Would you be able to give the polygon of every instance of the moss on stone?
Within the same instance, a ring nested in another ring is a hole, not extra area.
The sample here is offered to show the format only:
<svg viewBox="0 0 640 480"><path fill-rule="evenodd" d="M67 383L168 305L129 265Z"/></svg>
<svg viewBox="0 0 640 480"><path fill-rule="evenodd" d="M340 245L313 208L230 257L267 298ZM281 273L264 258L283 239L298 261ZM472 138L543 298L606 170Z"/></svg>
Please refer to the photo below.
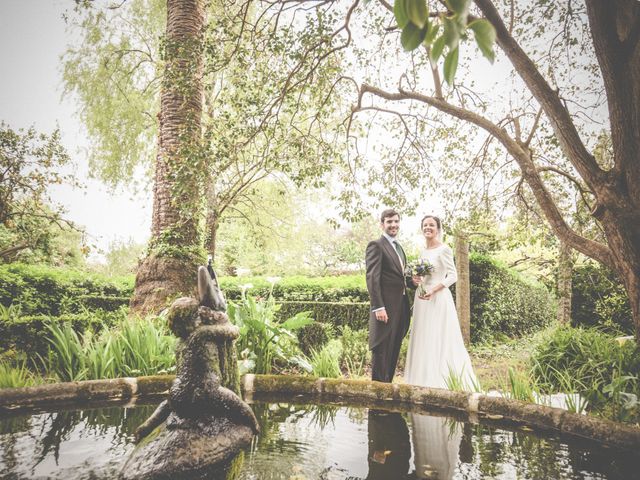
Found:
<svg viewBox="0 0 640 480"><path fill-rule="evenodd" d="M255 391L268 393L271 392L309 393L313 393L317 392L317 378L313 377L293 376L263 375L255 375L253 385Z"/></svg>
<svg viewBox="0 0 640 480"><path fill-rule="evenodd" d="M138 388L137 393L139 396L160 394L168 391L176 375L157 375L155 376L137 377L137 384Z"/></svg>
<svg viewBox="0 0 640 480"><path fill-rule="evenodd" d="M584 438L595 440L600 442L635 451L636 453L640 445L640 428L637 428L599 418L591 417L567 412L563 417L560 427L561 432Z"/></svg>
<svg viewBox="0 0 640 480"><path fill-rule="evenodd" d="M197 316L199 305L199 303L196 299L188 297L182 297L175 300L171 305L167 314L167 321L170 329L177 337L184 339L189 335L195 326L194 321L193 321Z"/></svg>

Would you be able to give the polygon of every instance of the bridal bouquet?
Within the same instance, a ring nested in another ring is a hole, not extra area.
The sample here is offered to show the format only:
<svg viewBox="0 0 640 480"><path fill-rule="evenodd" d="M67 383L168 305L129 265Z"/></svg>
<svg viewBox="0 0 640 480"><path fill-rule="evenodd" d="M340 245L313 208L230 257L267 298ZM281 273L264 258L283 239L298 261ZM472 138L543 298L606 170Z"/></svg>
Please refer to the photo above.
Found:
<svg viewBox="0 0 640 480"><path fill-rule="evenodd" d="M431 274L434 270L434 266L428 260L421 258L416 261L407 265L406 270L406 275L410 276L414 276L424 277ZM422 279L420 283L417 287L417 292L419 296L423 295L427 292L425 292Z"/></svg>

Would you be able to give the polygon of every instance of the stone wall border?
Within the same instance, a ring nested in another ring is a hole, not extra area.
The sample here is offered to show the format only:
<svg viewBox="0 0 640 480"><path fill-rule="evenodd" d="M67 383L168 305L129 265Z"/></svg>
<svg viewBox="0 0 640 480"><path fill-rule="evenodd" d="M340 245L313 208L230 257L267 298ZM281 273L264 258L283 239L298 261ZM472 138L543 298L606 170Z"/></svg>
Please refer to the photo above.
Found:
<svg viewBox="0 0 640 480"><path fill-rule="evenodd" d="M389 384L364 380L318 378L301 376L260 375L246 374L241 381L244 397L250 399L261 394L279 394L312 396L327 402L349 400L360 402L373 402L377 405L395 408L405 405L412 405L456 412L493 420L500 419L581 439L586 439L618 448L637 451L640 446L640 428L622 424L594 417L572 413L561 409L476 393L459 392L400 384ZM166 394L174 377L170 375L61 383L13 389L0 389L0 414L27 410L48 409L73 405L84 406L90 403L109 401L122 401Z"/></svg>

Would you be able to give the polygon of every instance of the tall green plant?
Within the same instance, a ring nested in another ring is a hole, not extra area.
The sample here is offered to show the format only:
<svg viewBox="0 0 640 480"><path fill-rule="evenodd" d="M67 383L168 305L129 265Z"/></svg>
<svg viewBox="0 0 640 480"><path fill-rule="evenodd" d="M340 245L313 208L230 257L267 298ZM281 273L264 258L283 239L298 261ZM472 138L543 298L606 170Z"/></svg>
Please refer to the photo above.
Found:
<svg viewBox="0 0 640 480"><path fill-rule="evenodd" d="M5 362L0 362L0 388L15 388L31 386L43 381L27 368L26 361L13 366Z"/></svg>
<svg viewBox="0 0 640 480"><path fill-rule="evenodd" d="M306 370L310 370L310 366L301 354L297 344L297 337L293 332L313 322L313 319L309 317L309 312L301 312L281 323L275 320L275 315L279 308L272 294L265 299L257 300L246 294L246 289L243 289L241 302L237 303L230 302L227 311L230 320L240 328L240 336L237 345L242 357L254 357L253 369L255 373L264 374L270 374L276 361L298 365Z"/></svg>
<svg viewBox="0 0 640 480"><path fill-rule="evenodd" d="M368 347L368 333L366 329L356 330L352 330L349 326L345 325L340 328L340 339L342 343L341 365L346 371L349 377L360 377L364 376L365 368L370 359L370 351Z"/></svg>
<svg viewBox="0 0 640 480"><path fill-rule="evenodd" d="M337 339L332 339L321 350L311 350L311 362L313 375L320 377L333 378L337 378L341 376L341 372L339 360L341 357L343 350L341 341Z"/></svg>
<svg viewBox="0 0 640 480"><path fill-rule="evenodd" d="M174 353L176 340L168 331L163 318L148 317L135 319L125 319L121 324L111 328L103 324L100 332L95 335L88 331L81 337L73 329L70 324L59 325L55 323L48 324L47 328L51 335L50 342L52 347L47 356L43 361L45 369L66 381L146 375L165 373L174 370Z"/></svg>
<svg viewBox="0 0 640 480"><path fill-rule="evenodd" d="M77 381L86 379L87 374L86 357L81 339L73 329L70 324L66 323L61 326L55 323L49 323L47 328L51 336L48 340L51 344L52 348L47 358L46 364L48 370L58 375L61 380L66 381Z"/></svg>

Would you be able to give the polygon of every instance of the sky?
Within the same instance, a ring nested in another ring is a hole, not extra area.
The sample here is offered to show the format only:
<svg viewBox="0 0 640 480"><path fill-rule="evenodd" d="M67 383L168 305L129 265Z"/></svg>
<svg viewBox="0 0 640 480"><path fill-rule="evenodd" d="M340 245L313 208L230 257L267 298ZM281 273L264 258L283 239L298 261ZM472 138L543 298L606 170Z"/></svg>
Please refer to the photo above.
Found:
<svg viewBox="0 0 640 480"><path fill-rule="evenodd" d="M86 186L85 190L74 190L69 187L57 188L52 193L53 200L67 207L67 219L85 227L88 235L87 241L95 253L107 250L112 242L133 240L138 243L145 243L149 236L151 219L152 197L151 192L142 192L136 195L129 191L110 192L101 182L89 178L86 152L90 147L87 137L75 113L76 106L72 97L62 98L62 77L60 57L68 45L77 43L78 39L68 32L62 14L73 7L73 0L0 0L0 57L2 69L0 76L0 119L14 129L33 127L42 132L49 133L59 126L63 143L75 163L77 175ZM415 241L421 241L418 219L425 213L443 214L438 198L424 198L416 215L405 219L403 227L403 237L413 236ZM482 73L476 76L478 81L506 75L497 62L492 66L481 57L477 62Z"/></svg>
<svg viewBox="0 0 640 480"><path fill-rule="evenodd" d="M87 135L75 113L76 106L71 95L63 97L62 66L60 58L68 46L80 41L67 30L62 14L73 7L73 0L0 0L0 57L3 67L0 77L0 119L14 129L34 127L37 131L50 134L57 126L60 130L63 144L74 161L76 175L87 187L83 190L60 186L52 190L52 199L67 208L66 218L84 227L87 233L87 242L91 249L90 261L104 261L103 253L116 241L144 243L148 240L151 220L152 196L150 192L137 194L124 190L112 192L98 180L89 178L87 152L90 147ZM402 236L419 235L419 229L407 227L419 224L415 217L406 218L407 228Z"/></svg>
<svg viewBox="0 0 640 480"><path fill-rule="evenodd" d="M88 234L87 243L93 247L94 255L101 250L106 250L111 242L132 240L141 244L147 240L150 232L152 197L150 193L135 196L129 191L110 192L101 182L88 178L88 172L86 152L89 146L85 133L75 114L75 107L72 97L62 99L63 90L60 57L74 38L68 33L62 16L65 10L73 6L73 0L0 0L0 60L2 67L0 78L0 119L14 130L34 126L37 131L50 134L56 127L60 128L63 144L74 161L77 175L86 186L84 191L67 187L52 190L52 199L66 207L68 219L85 227Z"/></svg>

